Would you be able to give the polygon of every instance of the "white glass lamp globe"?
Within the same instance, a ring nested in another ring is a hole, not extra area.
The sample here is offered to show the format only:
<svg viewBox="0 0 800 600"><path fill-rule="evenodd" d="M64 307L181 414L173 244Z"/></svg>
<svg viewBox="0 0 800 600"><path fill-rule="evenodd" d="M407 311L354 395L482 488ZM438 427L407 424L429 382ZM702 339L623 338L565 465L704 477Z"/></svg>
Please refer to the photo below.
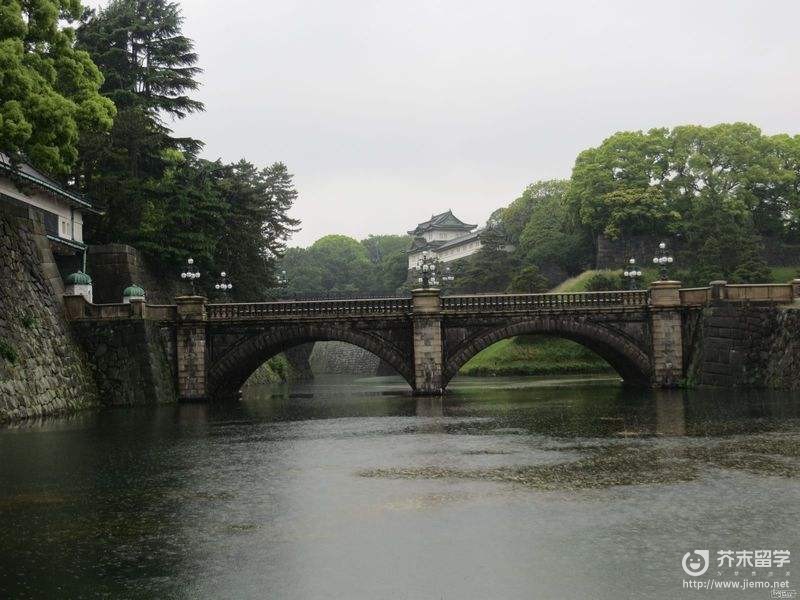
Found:
<svg viewBox="0 0 800 600"><path fill-rule="evenodd" d="M624 278L625 277L627 277L631 276L631 273L629 271L625 270L623 273Z"/></svg>
<svg viewBox="0 0 800 600"><path fill-rule="evenodd" d="M654 256L653 261L654 264L658 264L659 262L659 258Z"/></svg>
<svg viewBox="0 0 800 600"><path fill-rule="evenodd" d="M226 272L224 271L223 270L220 274L221 277L226 277Z"/></svg>
<svg viewBox="0 0 800 600"><path fill-rule="evenodd" d="M659 244L659 248L663 250L664 248L665 250L666 246L665 242L660 242Z"/></svg>
<svg viewBox="0 0 800 600"><path fill-rule="evenodd" d="M219 290L221 286L219 285L221 284L215 284L215 289L218 290Z"/></svg>
<svg viewBox="0 0 800 600"><path fill-rule="evenodd" d="M181 278L184 279L186 279L187 275L186 271L181 273Z"/></svg>
<svg viewBox="0 0 800 600"><path fill-rule="evenodd" d="M667 262L669 263L673 263L673 259L674 260L672 256L668 256L670 257L667 257Z"/></svg>
<svg viewBox="0 0 800 600"><path fill-rule="evenodd" d="M189 265L193 265L194 263L194 262L193 258L188 258L187 262Z"/></svg>
<svg viewBox="0 0 800 600"><path fill-rule="evenodd" d="M633 265L634 263L635 265L635 260L634 258L630 258L629 260L629 264Z"/></svg>

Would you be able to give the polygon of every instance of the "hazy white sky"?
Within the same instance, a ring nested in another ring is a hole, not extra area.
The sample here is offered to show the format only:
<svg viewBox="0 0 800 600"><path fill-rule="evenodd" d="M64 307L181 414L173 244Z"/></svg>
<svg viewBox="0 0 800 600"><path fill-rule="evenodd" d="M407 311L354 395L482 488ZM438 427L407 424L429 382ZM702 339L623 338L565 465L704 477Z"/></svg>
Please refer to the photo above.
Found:
<svg viewBox="0 0 800 600"><path fill-rule="evenodd" d="M516 198L527 183L538 179L569 176L575 155L616 131L689 123L708 124L739 120L753 122L769 133L797 133L800 128L800 35L800 3L795 0L587 1L396 1L184 0L185 33L194 39L204 72L198 97L206 103L206 112L174 124L176 132L205 140L205 157L232 161L244 157L260 166L281 159L294 174L300 196L292 213L304 223L291 245L307 245L328 232L363 237L370 233L400 233L434 213L451 208L462 220L483 223L492 210Z"/></svg>

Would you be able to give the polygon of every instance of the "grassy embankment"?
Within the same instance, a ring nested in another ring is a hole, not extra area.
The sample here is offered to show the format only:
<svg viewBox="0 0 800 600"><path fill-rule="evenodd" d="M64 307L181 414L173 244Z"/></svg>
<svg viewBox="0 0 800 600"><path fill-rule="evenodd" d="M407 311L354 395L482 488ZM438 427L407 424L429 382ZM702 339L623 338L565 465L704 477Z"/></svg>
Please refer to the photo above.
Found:
<svg viewBox="0 0 800 600"><path fill-rule="evenodd" d="M274 356L261 365L251 376L247 381L251 384L265 384L299 380L300 376L290 362L283 352Z"/></svg>
<svg viewBox="0 0 800 600"><path fill-rule="evenodd" d="M608 363L586 347L572 341L555 337L536 335L527 335L501 340L476 355L461 368L460 374L485 376L602 373L613 371ZM563 282L551 291L556 292L578 292L585 291L588 280L596 273L601 271L589 270Z"/></svg>
<svg viewBox="0 0 800 600"><path fill-rule="evenodd" d="M607 362L590 350L579 344L565 339L536 335L531 335L504 339L483 350L463 366L459 373L467 375L492 376L515 375L534 375L604 373L613 371ZM585 291L588 280L599 271L589 270L563 282L551 291L556 292L576 292ZM798 275L798 267L772 267L772 282L787 282ZM651 273L649 268L643 280L647 281L649 276L655 276L655 272ZM614 274L611 270L605 274Z"/></svg>

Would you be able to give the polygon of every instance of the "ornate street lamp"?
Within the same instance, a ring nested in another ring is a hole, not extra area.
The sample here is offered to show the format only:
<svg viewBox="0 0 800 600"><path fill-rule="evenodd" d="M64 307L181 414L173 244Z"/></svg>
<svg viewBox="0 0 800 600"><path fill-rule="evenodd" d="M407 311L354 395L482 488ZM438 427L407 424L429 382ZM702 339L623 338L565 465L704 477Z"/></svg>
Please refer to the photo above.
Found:
<svg viewBox="0 0 800 600"><path fill-rule="evenodd" d="M424 289L438 285L439 282L436 278L437 260L431 256L427 251L423 251L422 256L417 262L416 268L417 274L417 281Z"/></svg>
<svg viewBox="0 0 800 600"><path fill-rule="evenodd" d="M185 280L189 280L191 284L192 295L196 295L195 288L195 280L200 277L200 272L194 264L194 260L191 258L187 258L187 264L185 270L181 274L181 278Z"/></svg>
<svg viewBox="0 0 800 600"><path fill-rule="evenodd" d="M277 276L277 281L278 287L286 287L288 284L288 280L287 275L285 270L282 270Z"/></svg>
<svg viewBox="0 0 800 600"><path fill-rule="evenodd" d="M222 271L220 274L220 278L214 287L220 294L221 299L226 300L227 298L227 292L233 288L233 284L228 280L226 272Z"/></svg>
<svg viewBox="0 0 800 600"><path fill-rule="evenodd" d="M635 290L639 289L639 281L642 275L642 271L637 268L635 258L630 258L628 262L628 266L626 266L623 272L623 276L629 281L629 290Z"/></svg>
<svg viewBox="0 0 800 600"><path fill-rule="evenodd" d="M653 260L653 264L660 266L660 279L664 281L668 280L668 265L673 263L674 259L668 252L666 243L662 241L659 244L657 253Z"/></svg>
<svg viewBox="0 0 800 600"><path fill-rule="evenodd" d="M441 279L444 284L448 284L454 281L455 277L452 273L452 269L448 266L444 268L444 273L441 277Z"/></svg>
<svg viewBox="0 0 800 600"><path fill-rule="evenodd" d="M282 270L277 272L274 279L274 284L267 288L266 291L268 298L272 301L280 300L285 295L281 292L288 286L288 279L286 270Z"/></svg>

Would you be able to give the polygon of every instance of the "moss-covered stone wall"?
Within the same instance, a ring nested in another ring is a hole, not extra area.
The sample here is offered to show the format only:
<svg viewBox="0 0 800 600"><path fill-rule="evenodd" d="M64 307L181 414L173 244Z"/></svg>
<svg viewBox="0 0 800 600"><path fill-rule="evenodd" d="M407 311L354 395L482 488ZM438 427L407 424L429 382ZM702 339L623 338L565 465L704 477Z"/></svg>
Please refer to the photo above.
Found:
<svg viewBox="0 0 800 600"><path fill-rule="evenodd" d="M65 318L60 295L61 282L44 229L41 211L2 198L0 202L0 422L66 412L99 404L97 389L87 365L86 357L73 337Z"/></svg>
<svg viewBox="0 0 800 600"><path fill-rule="evenodd" d="M174 369L174 328L162 326L158 323L139 318L103 322L91 321L77 321L72 323L73 331L87 355L91 357L91 370L98 387L104 405L132 405L171 402L176 400Z"/></svg>

